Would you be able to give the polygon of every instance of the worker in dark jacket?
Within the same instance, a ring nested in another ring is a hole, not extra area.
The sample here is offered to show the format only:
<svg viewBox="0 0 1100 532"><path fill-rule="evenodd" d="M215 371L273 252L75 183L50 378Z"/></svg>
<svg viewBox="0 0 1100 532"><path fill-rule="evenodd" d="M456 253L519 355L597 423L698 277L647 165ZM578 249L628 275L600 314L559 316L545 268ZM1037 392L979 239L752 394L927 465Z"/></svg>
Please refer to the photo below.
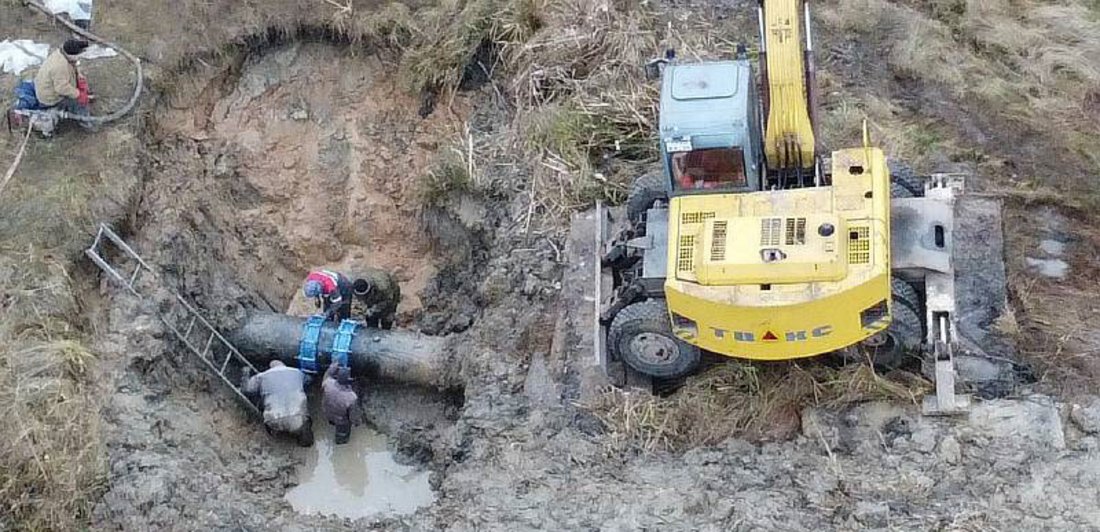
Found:
<svg viewBox="0 0 1100 532"><path fill-rule="evenodd" d="M245 367L243 376L242 391L249 396L260 396L264 422L266 427L270 433L286 433L296 437L300 445L307 447L313 445L313 435L304 388L305 384L304 374L296 368L287 367L280 360L272 360L269 369L256 375L251 375L251 368Z"/></svg>
<svg viewBox="0 0 1100 532"><path fill-rule="evenodd" d="M397 280L390 272L375 268L366 268L357 275L353 285L353 292L357 302L363 307L364 321L368 327L390 329L394 322L400 297L400 289Z"/></svg>
<svg viewBox="0 0 1100 532"><path fill-rule="evenodd" d="M308 273L303 290L305 297L314 299L316 306L321 307L325 315L326 319L331 318L338 323L343 320L350 318L351 308L352 284L348 278L342 274L328 270L316 270Z"/></svg>
<svg viewBox="0 0 1100 532"><path fill-rule="evenodd" d="M322 386L323 395L322 404L323 413L329 423L335 426L335 444L343 444L349 440L352 422L351 417L353 407L357 404L358 397L351 384L350 368L333 361L324 375Z"/></svg>

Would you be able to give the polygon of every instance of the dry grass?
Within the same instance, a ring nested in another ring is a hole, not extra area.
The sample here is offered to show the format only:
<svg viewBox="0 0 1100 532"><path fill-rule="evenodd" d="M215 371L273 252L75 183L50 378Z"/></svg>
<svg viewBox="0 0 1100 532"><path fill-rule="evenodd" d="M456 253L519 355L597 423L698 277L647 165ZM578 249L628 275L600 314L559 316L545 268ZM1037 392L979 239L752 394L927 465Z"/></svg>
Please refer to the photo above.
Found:
<svg viewBox="0 0 1100 532"><path fill-rule="evenodd" d="M1040 381L1063 396L1074 397L1095 389L1096 380L1100 378L1100 335L1095 334L1095 324L1100 315L1100 311L1093 302L1095 295L1095 280L1100 273L1100 265L1094 260L1100 248L1100 228L1084 222L1089 212L1060 208L1060 214L1066 217L1066 229L1073 234L1063 258L1069 265L1069 274L1065 280L1053 280L1034 273L1025 258L1039 255L1038 241L1048 237L1035 223L1035 211L1026 211L1020 198L1012 198L1014 205L1005 221L1006 227L1020 228L1006 233L1006 247L1025 251L1008 256L1010 296L1013 308L994 324L1002 332L1014 338L1022 357ZM1044 197L1038 214L1049 216L1057 204Z"/></svg>
<svg viewBox="0 0 1100 532"><path fill-rule="evenodd" d="M82 310L73 296L64 258L34 249L18 251L5 246L0 265L11 274L0 286L0 430L5 436L0 443L0 513L22 529L74 529L86 519L105 479L105 456L100 433L100 420L93 382L95 357L84 345L84 334L76 324Z"/></svg>
<svg viewBox="0 0 1100 532"><path fill-rule="evenodd" d="M630 449L644 452L665 451L680 451L696 447L717 444L730 437L745 437L758 440L783 439L794 435L798 429L801 409L810 406L834 406L866 400L890 400L912 402L930 388L928 381L910 373L896 372L887 377L877 375L868 365L851 365L840 368L833 368L818 364L803 366L795 364L756 364L727 362L690 379L680 391L669 397L656 397L647 393L614 389L607 392L594 404L589 406L608 428L613 446L618 449Z"/></svg>
<svg viewBox="0 0 1100 532"><path fill-rule="evenodd" d="M417 195L422 205L429 207L440 206L447 198L456 193L469 190L474 186L470 169L468 162L464 158L464 153L459 149L443 150L433 167L417 181Z"/></svg>
<svg viewBox="0 0 1100 532"><path fill-rule="evenodd" d="M1039 133L1031 140L1051 147L1051 154L1068 153L1094 165L1100 162L1094 138L1099 132L1100 102L1096 87L1100 85L1100 18L1087 6L1074 0L1056 5L1033 1L983 0L940 0L917 4L897 3L884 0L840 0L837 4L823 5L819 10L819 19L834 32L857 36L860 41L885 49L886 66L897 76L943 87L953 103L977 113L986 113L1023 131ZM899 123L893 104L861 96L855 104L880 127L875 130L898 155L916 157L922 155L919 138L934 122ZM951 150L952 139L944 138L939 148ZM940 131L946 136L952 124Z"/></svg>
<svg viewBox="0 0 1100 532"><path fill-rule="evenodd" d="M106 464L100 429L99 400L93 378L97 371L95 355L87 348L87 324L70 272L90 229L92 217L89 202L98 194L99 178L91 168L77 169L66 164L43 167L43 163L63 153L78 160L83 150L74 148L71 137L46 143L34 137L23 165L0 197L0 283L0 434L0 505L0 521L22 529L75 529L85 522L105 480ZM105 141L97 149L109 152L114 144Z"/></svg>
<svg viewBox="0 0 1100 532"><path fill-rule="evenodd" d="M677 32L662 26L660 15L650 4L618 0L587 2L576 0L548 0L541 13L542 27L521 45L503 48L503 63L511 75L510 92L519 109L515 126L529 159L537 162L530 168L536 200L542 211L559 218L598 199L621 201L632 180L657 161L657 83L645 81L643 67L648 60L661 55L665 46L673 46L689 57L698 48L721 54L722 46L707 48L702 42L712 43L715 33L707 20L693 20L683 24L693 31Z"/></svg>
<svg viewBox="0 0 1100 532"><path fill-rule="evenodd" d="M533 34L541 24L538 14L539 0L476 0L467 2L445 1L437 8L417 15L420 20L413 24L413 43L407 49L401 60L401 76L413 91L428 90L454 91L466 77L467 69L492 69L494 65L474 64L475 55L484 47L507 48L523 42Z"/></svg>

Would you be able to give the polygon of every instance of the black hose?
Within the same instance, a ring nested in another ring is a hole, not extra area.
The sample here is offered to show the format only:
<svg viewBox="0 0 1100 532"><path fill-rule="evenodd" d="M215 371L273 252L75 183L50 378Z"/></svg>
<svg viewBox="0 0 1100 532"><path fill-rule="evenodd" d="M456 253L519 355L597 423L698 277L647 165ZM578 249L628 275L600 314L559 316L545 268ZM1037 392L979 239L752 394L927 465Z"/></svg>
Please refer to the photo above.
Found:
<svg viewBox="0 0 1100 532"><path fill-rule="evenodd" d="M134 91L129 100L123 107L109 114L102 116L93 116L77 115L63 111L58 113L60 117L81 122L102 124L114 121L126 115L135 107L143 89L143 70L140 59L117 44L102 38L78 26L72 22L52 12L41 3L36 0L23 0L25 4L51 17L79 35L89 40L103 45L116 51L134 64L136 76Z"/></svg>

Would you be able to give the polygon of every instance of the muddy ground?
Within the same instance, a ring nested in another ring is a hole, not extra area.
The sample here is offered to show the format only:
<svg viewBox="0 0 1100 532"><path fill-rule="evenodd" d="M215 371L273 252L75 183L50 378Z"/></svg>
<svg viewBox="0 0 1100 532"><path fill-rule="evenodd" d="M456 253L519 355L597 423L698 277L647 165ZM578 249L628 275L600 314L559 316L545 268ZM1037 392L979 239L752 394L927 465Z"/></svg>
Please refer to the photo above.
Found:
<svg viewBox="0 0 1100 532"><path fill-rule="evenodd" d="M415 207L415 181L402 177L430 171L437 140L461 130L472 108L490 101L477 93L460 96L453 110L418 119L416 102L397 91L379 63L330 45L291 43L253 53L165 97L151 129L145 165L151 169L132 230L132 242L164 270L171 286L199 302L219 323L230 324L249 309L286 309L303 271L313 266L353 267L362 263L395 269L406 287L402 309L407 324L436 324L433 311L449 315L466 388L461 409L415 419L384 391L366 395L366 420L390 433L406 457L433 469L440 497L435 506L389 524L421 529L628 529L795 530L834 528L1052 529L1100 527L1094 505L1100 468L1095 437L1078 438L1067 447L1057 406L1042 398L982 404L969 422L922 420L909 407L870 405L803 419L801 438L758 446L738 440L681 455L641 456L610 450L602 424L579 405L585 350L564 336L551 348L557 305L559 257L548 240L522 248L522 230L487 214L508 206L462 197L431 214L448 220L448 232L435 233ZM104 416L117 428L108 439L112 456L111 484L94 516L97 525L129 529L173 526L260 529L350 525L337 520L295 515L281 497L294 480L290 444L271 443L214 381L178 350L144 309L115 296L101 348L130 354ZM1071 490L1081 496L1062 501L1054 495Z"/></svg>
<svg viewBox="0 0 1100 532"><path fill-rule="evenodd" d="M921 418L912 405L869 403L802 414L800 433L788 440L754 444L737 438L684 453L642 453L612 444L612 434L585 405L599 391L587 377L583 337L561 296L566 242L560 219L529 221L530 203L525 194L452 193L426 206L419 176L438 168L439 159L469 134L487 143L501 136L510 111L492 84L466 90L422 118L421 100L401 88L385 60L345 43L290 39L236 50L192 64L169 90L155 89L140 122L102 133L105 144L128 156L115 166L102 154L78 146L79 133L32 152L24 172L50 172L52 150L75 145L74 152L138 181L128 196L101 198L135 247L159 270L158 284L195 300L218 326L230 327L249 310L285 311L308 268L368 265L393 269L402 283L401 326L446 336L464 387L459 395L367 385L361 420L388 434L403 461L430 469L438 501L410 516L355 521L298 515L282 497L296 480L293 444L270 439L225 390L183 351L153 314L161 303L156 296L140 301L109 287L86 263L74 273L95 338L108 470L101 498L87 517L93 529L282 530L386 528L423 530L636 529L751 530L1092 530L1100 528L1100 404L1086 386L1064 395L1050 385L1020 386L1007 398L982 403L965 419ZM1075 302L1087 294L1089 240L1064 229L1079 213L1056 213L1065 220L1012 240L1011 275L1034 275L1035 295L1046 287ZM1067 243L1071 269L1064 281L1029 272L1021 249L1053 234ZM1019 311L1037 314L1056 300L1014 292ZM522 179L524 166L505 160L481 162L495 172ZM673 6L684 11L709 9L733 17L744 5ZM1087 336L1070 340L1066 348L1088 353L1096 343ZM1094 359L1078 356L1080 373L1095 371ZM158 36L148 55L168 45Z"/></svg>

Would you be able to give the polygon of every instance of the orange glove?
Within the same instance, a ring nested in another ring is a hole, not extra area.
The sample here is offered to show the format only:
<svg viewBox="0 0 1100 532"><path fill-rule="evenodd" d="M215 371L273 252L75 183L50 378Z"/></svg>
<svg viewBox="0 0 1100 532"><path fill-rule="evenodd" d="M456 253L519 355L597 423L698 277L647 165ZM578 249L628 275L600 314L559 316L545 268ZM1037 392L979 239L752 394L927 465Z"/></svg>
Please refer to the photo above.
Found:
<svg viewBox="0 0 1100 532"><path fill-rule="evenodd" d="M79 94L77 101L81 106L87 106L90 100L89 97L89 93L87 81L85 77L79 77L77 83L77 87Z"/></svg>

